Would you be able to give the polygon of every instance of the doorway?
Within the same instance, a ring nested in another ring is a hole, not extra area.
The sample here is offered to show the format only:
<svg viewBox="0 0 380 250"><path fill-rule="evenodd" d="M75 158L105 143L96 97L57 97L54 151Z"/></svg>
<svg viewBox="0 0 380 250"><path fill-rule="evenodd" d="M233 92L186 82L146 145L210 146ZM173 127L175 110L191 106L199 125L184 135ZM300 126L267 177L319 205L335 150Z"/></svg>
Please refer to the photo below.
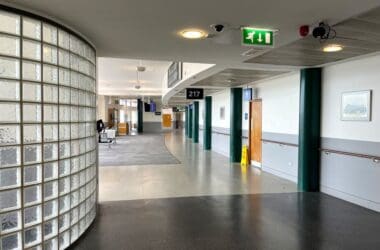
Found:
<svg viewBox="0 0 380 250"><path fill-rule="evenodd" d="M250 153L251 165L261 168L262 164L262 101L263 100L259 99L258 100L254 100L250 102L250 106L249 135L249 143Z"/></svg>

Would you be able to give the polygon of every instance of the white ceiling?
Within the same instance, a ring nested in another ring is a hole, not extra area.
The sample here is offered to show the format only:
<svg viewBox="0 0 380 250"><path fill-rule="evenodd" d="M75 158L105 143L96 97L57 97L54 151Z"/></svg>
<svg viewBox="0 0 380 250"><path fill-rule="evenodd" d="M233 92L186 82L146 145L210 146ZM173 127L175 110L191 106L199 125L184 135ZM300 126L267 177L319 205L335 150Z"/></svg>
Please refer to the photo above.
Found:
<svg viewBox="0 0 380 250"><path fill-rule="evenodd" d="M77 0L73 1L51 0L0 0L0 2L23 7L55 18L65 24L83 33L97 48L98 56L105 57L134 58L152 60L165 60L170 61L177 60L189 62L220 63L241 62L247 60L240 55L247 49L240 45L240 35L239 31L226 32L222 37L197 41L190 41L179 38L176 33L183 28L196 27L211 31L209 25L217 23L226 23L233 27L237 27L241 25L251 25L268 28L279 29L276 46L280 46L298 39L297 30L300 25L316 23L322 20L327 20L331 23L335 23L373 8L379 5L379 0L320 0L316 1L306 0L264 0L168 0L163 1L155 0L148 1L138 0Z"/></svg>
<svg viewBox="0 0 380 250"><path fill-rule="evenodd" d="M130 97L139 96L162 96L162 91L163 81L170 63L170 62L157 61L137 60L110 58L98 58L98 94L103 95L130 96ZM146 67L145 72L139 72L139 80L141 88L138 90L134 87L138 85L137 80L137 66L142 66Z"/></svg>

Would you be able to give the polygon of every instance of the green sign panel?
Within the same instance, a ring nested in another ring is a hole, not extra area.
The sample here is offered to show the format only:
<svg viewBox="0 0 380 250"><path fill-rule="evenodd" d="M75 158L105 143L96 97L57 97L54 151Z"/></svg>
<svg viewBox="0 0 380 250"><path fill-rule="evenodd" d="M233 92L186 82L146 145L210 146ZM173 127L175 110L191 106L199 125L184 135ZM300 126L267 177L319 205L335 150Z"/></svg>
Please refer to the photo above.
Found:
<svg viewBox="0 0 380 250"><path fill-rule="evenodd" d="M242 34L243 38L242 41L243 45L252 46L273 46L274 44L274 32L271 30L257 29L255 28L245 27L243 28L242 29Z"/></svg>

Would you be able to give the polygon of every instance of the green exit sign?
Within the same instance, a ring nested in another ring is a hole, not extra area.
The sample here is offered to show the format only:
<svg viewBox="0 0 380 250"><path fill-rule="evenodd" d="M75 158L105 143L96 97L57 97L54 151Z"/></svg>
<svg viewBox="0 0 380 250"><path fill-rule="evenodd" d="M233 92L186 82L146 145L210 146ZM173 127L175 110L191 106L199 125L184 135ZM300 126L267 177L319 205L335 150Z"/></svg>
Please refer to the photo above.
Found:
<svg viewBox="0 0 380 250"><path fill-rule="evenodd" d="M274 31L272 30L259 29L248 27L243 27L242 30L242 41L243 45L252 46L273 46L274 44Z"/></svg>

